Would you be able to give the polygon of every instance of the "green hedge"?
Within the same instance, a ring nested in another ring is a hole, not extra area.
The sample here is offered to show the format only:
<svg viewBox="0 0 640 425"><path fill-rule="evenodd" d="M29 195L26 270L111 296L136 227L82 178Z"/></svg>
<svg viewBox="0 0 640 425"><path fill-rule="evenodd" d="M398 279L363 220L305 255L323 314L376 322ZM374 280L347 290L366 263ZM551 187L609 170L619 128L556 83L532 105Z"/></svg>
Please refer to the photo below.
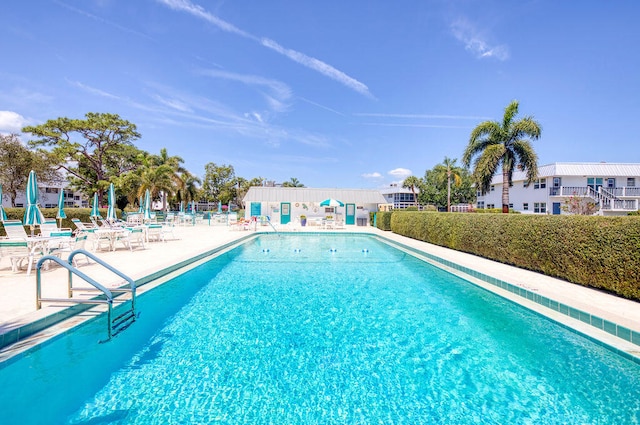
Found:
<svg viewBox="0 0 640 425"><path fill-rule="evenodd" d="M640 219L636 217L615 217L560 215L492 214L456 214L405 212L392 214L391 230L398 234L538 272L582 285L607 291L629 299L640 300Z"/></svg>
<svg viewBox="0 0 640 425"><path fill-rule="evenodd" d="M391 229L391 224L392 212L377 212L376 215L376 227L381 230L388 231L392 230Z"/></svg>
<svg viewBox="0 0 640 425"><path fill-rule="evenodd" d="M71 220L73 218L77 218L84 222L89 222L91 209L89 208L65 208L65 213L68 217L62 220L61 227L66 228L76 229ZM8 219L13 220L11 219L23 220L25 211L25 208L4 208ZM55 218L59 209L56 208L40 208L45 218ZM106 217L107 209L105 208L99 210L102 217ZM6 236L3 225L0 229L0 236ZM116 209L116 213L119 218L121 215L121 210ZM30 232L29 226L25 226L26 229ZM35 233L39 233L37 229Z"/></svg>

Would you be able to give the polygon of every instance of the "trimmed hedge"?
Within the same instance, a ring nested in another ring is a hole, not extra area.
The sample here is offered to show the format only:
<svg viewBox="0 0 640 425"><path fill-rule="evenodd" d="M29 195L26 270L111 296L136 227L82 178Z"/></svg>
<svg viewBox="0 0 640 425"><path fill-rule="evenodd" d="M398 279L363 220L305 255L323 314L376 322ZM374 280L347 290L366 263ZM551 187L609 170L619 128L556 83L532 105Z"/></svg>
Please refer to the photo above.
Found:
<svg viewBox="0 0 640 425"><path fill-rule="evenodd" d="M391 220L393 212L377 212L376 215L376 227L381 230L385 231L389 231L392 230L391 227Z"/></svg>
<svg viewBox="0 0 640 425"><path fill-rule="evenodd" d="M62 220L61 227L75 230L75 226L71 221L72 218L77 218L84 222L89 222L91 210L90 208L65 208L65 213L68 217ZM25 208L5 208L7 219L14 220L12 219L23 220L25 211ZM55 218L58 210L57 208L40 208L41 211L46 218ZM107 209L102 207L99 211L102 217L106 217ZM4 226L0 226L0 236L5 236ZM119 218L121 215L121 211L116 208L116 213ZM29 226L25 226L28 232L30 232ZM40 232L36 230L36 234Z"/></svg>
<svg viewBox="0 0 640 425"><path fill-rule="evenodd" d="M405 212L392 214L391 230L398 234L548 275L589 287L604 290L629 299L640 300L640 219L636 217L616 217L560 215L494 214L453 214Z"/></svg>

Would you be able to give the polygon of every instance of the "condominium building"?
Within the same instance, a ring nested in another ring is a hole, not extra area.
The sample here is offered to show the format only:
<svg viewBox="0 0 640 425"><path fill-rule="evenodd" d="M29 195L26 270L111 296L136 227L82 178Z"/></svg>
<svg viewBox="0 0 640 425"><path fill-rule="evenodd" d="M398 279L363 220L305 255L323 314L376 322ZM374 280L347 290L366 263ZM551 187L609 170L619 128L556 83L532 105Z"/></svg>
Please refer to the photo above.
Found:
<svg viewBox="0 0 640 425"><path fill-rule="evenodd" d="M520 170L513 173L513 186L509 188L509 208L522 213L539 214L560 214L567 213L563 207L571 197L595 204L598 215L625 215L629 212L638 211L640 198L640 164L634 163L554 163L538 167L538 178L530 184L526 182L526 174ZM489 192L482 194L478 192L477 209L502 208L502 174L497 174L493 179Z"/></svg>

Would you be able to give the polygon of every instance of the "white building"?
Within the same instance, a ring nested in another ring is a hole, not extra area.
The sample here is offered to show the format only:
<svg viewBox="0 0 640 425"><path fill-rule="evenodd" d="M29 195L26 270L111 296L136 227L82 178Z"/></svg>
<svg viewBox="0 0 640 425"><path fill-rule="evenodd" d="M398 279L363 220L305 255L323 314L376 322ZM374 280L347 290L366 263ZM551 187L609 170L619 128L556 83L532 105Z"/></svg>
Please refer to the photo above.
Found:
<svg viewBox="0 0 640 425"><path fill-rule="evenodd" d="M509 188L509 207L516 211L535 214L564 214L562 207L570 197L578 197L597 205L599 215L625 215L629 212L638 211L640 196L640 164L606 163L555 163L538 167L538 180L527 185L525 172L519 171L513 173L513 186ZM477 209L502 208L502 173L493 177L490 191L483 195L478 192Z"/></svg>
<svg viewBox="0 0 640 425"><path fill-rule="evenodd" d="M38 185L39 197L39 205L43 208L57 208L60 191L64 190L64 207L82 207L86 208L89 206L87 198L80 192L75 192L70 189L58 186L57 187L40 184ZM24 191L18 191L14 206L18 208L26 206L26 190ZM2 202L2 206L6 208L12 207L9 195L6 191L3 191Z"/></svg>
<svg viewBox="0 0 640 425"><path fill-rule="evenodd" d="M394 183L387 187L380 189L380 193L384 196L387 204L392 205L393 209L404 209L408 207L413 207L417 206L416 200L419 190L415 188L416 193L415 197L414 194L410 188L405 188L398 184Z"/></svg>
<svg viewBox="0 0 640 425"><path fill-rule="evenodd" d="M347 225L367 225L370 211L378 211L378 206L385 203L385 199L378 190L352 189L328 189L277 187L251 187L243 199L245 206L245 218L249 219L253 216L269 216L271 223L284 224L301 220L299 216L303 215L311 220L324 218L328 215L335 216L337 220L342 221ZM343 207L329 207L320 205L325 199L334 199L344 203Z"/></svg>

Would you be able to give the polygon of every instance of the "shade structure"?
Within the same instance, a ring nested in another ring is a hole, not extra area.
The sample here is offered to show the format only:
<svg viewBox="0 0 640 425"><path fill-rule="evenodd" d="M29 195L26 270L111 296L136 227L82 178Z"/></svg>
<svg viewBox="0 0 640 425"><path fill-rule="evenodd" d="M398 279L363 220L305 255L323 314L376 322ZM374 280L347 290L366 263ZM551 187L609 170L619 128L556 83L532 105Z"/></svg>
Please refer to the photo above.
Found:
<svg viewBox="0 0 640 425"><path fill-rule="evenodd" d="M66 214L64 210L64 190L61 189L60 192L58 202L58 210L56 216L57 219L63 219L67 218Z"/></svg>
<svg viewBox="0 0 640 425"><path fill-rule="evenodd" d="M67 218L66 214L64 210L64 191L65 190L61 189L59 195L58 206L58 210L56 216L57 221L58 219L58 227L61 227L61 220Z"/></svg>
<svg viewBox="0 0 640 425"><path fill-rule="evenodd" d="M150 220L151 218L151 212L150 193L148 189L145 192L144 202L143 207L143 216L144 220Z"/></svg>
<svg viewBox="0 0 640 425"><path fill-rule="evenodd" d="M2 192L2 185L0 185L0 221L4 221L7 220L6 211L5 213L4 208L2 204L3 195Z"/></svg>
<svg viewBox="0 0 640 425"><path fill-rule="evenodd" d="M218 213L221 213L222 211L222 204L220 200L218 203Z"/></svg>
<svg viewBox="0 0 640 425"><path fill-rule="evenodd" d="M31 170L29 175L27 183L26 195L27 205L24 216L23 224L32 226L32 232L33 230L33 226L38 225L44 222L44 218L38 206L38 194L37 179L35 171Z"/></svg>
<svg viewBox="0 0 640 425"><path fill-rule="evenodd" d="M95 193L94 194L93 201L90 216L91 217L101 218L101 216L99 210L99 205L98 196L97 192Z"/></svg>
<svg viewBox="0 0 640 425"><path fill-rule="evenodd" d="M107 217L106 215L107 220L111 221L115 221L117 220L116 209L115 190L114 185L112 182L109 187L108 196L108 202Z"/></svg>
<svg viewBox="0 0 640 425"><path fill-rule="evenodd" d="M334 199L331 198L323 200L320 204L320 206L337 207L339 206L342 207L344 206L344 203L340 201L335 199Z"/></svg>

